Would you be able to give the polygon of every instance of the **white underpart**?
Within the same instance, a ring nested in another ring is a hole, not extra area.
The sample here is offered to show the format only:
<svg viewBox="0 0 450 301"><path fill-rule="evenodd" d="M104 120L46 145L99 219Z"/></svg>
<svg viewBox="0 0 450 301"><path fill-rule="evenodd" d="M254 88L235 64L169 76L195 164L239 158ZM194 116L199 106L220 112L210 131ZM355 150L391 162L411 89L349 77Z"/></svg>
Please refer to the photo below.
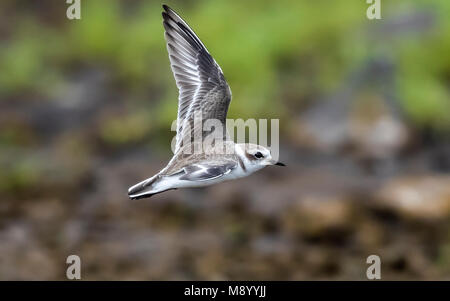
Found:
<svg viewBox="0 0 450 301"><path fill-rule="evenodd" d="M221 176L205 180L192 181L179 179L185 174L176 174L172 176L163 176L153 184L149 190L142 191L130 196L131 197L137 197L177 188L198 187L202 187L211 185L229 180L245 177L265 167L264 161L250 161L245 154L245 150L243 145L235 144L235 150L236 154L241 160L244 166L244 168L237 162L237 166L229 172ZM137 186L142 183L150 181L153 178L150 178L136 185Z"/></svg>

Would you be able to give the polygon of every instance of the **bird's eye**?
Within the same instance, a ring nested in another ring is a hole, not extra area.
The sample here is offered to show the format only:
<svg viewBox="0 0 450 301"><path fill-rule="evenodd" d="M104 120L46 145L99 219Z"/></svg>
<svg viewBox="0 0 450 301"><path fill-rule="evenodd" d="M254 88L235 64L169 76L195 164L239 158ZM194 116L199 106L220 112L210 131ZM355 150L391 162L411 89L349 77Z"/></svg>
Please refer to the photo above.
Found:
<svg viewBox="0 0 450 301"><path fill-rule="evenodd" d="M257 158L262 158L263 156L264 155L260 152L256 152L254 156Z"/></svg>

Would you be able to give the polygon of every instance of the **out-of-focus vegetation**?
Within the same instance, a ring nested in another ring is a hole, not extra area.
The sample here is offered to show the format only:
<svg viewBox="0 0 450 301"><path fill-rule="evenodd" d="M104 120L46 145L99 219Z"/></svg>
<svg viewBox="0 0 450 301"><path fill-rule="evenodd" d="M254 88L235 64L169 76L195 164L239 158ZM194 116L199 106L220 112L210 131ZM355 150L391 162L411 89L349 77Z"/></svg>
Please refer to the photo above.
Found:
<svg viewBox="0 0 450 301"><path fill-rule="evenodd" d="M365 14L367 6L363 1L275 1L220 1L176 2L176 7L192 25L222 67L233 90L236 100L230 110L230 117L285 116L287 112L284 102L294 102L298 105L337 88L356 66L371 57L387 56L396 63L396 76L402 105L414 121L421 125L428 124L434 127L448 127L450 106L448 85L450 68L450 22L448 17L450 6L447 1L400 1L383 3L383 20L369 22ZM2 11L14 13L3 39L0 60L2 71L0 75L0 89L3 99L19 94L36 93L49 100L56 86L61 85L68 70L76 70L88 64L99 66L107 70L112 77L125 88L130 97L139 97L151 87L157 87L163 96L150 98L149 102L163 99L153 112L154 116L167 124L174 119L173 106L177 95L170 73L165 47L162 40L163 30L160 19L155 16L161 5L158 1L134 1L130 3L96 0L82 3L82 22L64 20L65 8L60 6L50 9L50 3L22 8L13 1L2 1ZM408 18L423 12L425 21L418 16L417 23L408 28Z"/></svg>
<svg viewBox="0 0 450 301"><path fill-rule="evenodd" d="M141 202L127 202L126 188L161 169L170 156L171 124L176 115L177 91L167 56L159 1L82 0L82 20L67 20L65 1L22 1L4 0L0 2L0 279L61 279L67 254L79 254L86 265L86 279L346 279L365 278L365 256L378 253L386 263L385 276L391 279L424 279L449 277L450 183L450 2L446 0L382 1L382 19L369 21L366 16L367 3L360 0L307 1L228 1L166 1L192 26L222 68L234 94L228 118L280 118L282 157L289 167L283 170L267 169L249 178L204 189L172 192Z"/></svg>

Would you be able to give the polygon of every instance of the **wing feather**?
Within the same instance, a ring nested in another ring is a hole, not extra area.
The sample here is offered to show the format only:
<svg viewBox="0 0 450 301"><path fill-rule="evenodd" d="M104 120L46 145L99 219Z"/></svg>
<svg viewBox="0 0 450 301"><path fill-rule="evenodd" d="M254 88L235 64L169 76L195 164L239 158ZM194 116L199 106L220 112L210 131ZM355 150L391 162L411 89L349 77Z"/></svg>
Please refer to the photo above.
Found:
<svg viewBox="0 0 450 301"><path fill-rule="evenodd" d="M184 174L179 178L180 180L195 181L203 181L210 180L221 177L227 174L236 167L236 163L227 163L229 164L219 165L197 164L190 165L183 168Z"/></svg>
<svg viewBox="0 0 450 301"><path fill-rule="evenodd" d="M204 45L185 21L166 5L163 5L164 11L162 14L165 31L165 35L171 66L179 92L179 100L177 120L177 124L176 153L185 143L194 140L194 133L196 133L201 129L195 129L193 120L195 111L200 111L203 121L213 118L221 121L224 131L224 137L226 137L225 122L228 109L231 98L231 91L226 81L220 66L217 64ZM207 134L202 132L202 139Z"/></svg>

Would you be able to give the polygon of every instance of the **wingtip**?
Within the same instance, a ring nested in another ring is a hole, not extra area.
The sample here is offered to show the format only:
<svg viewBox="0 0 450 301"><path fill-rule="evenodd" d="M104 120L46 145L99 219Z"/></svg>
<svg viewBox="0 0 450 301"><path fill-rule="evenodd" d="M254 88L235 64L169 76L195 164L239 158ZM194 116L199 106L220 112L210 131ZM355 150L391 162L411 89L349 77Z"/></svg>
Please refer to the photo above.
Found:
<svg viewBox="0 0 450 301"><path fill-rule="evenodd" d="M137 200L147 198L149 198L155 194L144 194L142 195L128 195L129 199L132 200Z"/></svg>
<svg viewBox="0 0 450 301"><path fill-rule="evenodd" d="M178 18L182 19L180 18L175 11L168 6L164 4L162 6L164 10L162 13L163 17L166 19L171 19L176 20Z"/></svg>
<svg viewBox="0 0 450 301"><path fill-rule="evenodd" d="M131 200L137 200L143 198L145 198L141 196L141 197L136 196L132 195L128 195L128 198Z"/></svg>
<svg viewBox="0 0 450 301"><path fill-rule="evenodd" d="M128 197L132 200L137 200L139 199L151 197L154 193L142 192L143 186L139 187L136 187L137 185L134 186L129 188L128 193Z"/></svg>
<svg viewBox="0 0 450 301"><path fill-rule="evenodd" d="M170 12L170 8L166 6L167 10L166 8L163 12L162 10L162 16L164 21L169 21L167 20L171 19Z"/></svg>

